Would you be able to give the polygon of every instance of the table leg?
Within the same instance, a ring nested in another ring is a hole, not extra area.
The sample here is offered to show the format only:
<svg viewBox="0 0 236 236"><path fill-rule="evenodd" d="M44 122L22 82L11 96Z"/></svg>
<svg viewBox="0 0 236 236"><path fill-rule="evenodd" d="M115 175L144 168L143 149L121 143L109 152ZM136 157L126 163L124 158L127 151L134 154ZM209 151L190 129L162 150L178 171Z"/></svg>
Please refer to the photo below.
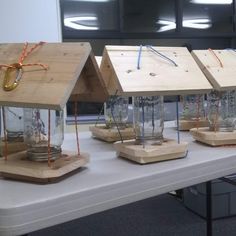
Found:
<svg viewBox="0 0 236 236"><path fill-rule="evenodd" d="M207 236L212 236L212 188L211 181L207 181L209 182L206 182L206 222L207 232Z"/></svg>

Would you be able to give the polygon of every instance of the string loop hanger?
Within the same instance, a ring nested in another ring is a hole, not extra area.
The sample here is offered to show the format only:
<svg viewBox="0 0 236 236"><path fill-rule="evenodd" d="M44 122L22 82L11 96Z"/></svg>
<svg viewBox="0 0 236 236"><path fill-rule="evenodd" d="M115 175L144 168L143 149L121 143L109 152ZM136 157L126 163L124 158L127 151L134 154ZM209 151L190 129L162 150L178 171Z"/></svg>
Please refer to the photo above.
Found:
<svg viewBox="0 0 236 236"><path fill-rule="evenodd" d="M219 64L222 69L223 67L223 63L222 62L215 52L210 48L207 50L211 53L213 53L211 54L215 57Z"/></svg>
<svg viewBox="0 0 236 236"><path fill-rule="evenodd" d="M0 64L0 69L5 67L6 69L7 67L3 81L3 89L6 91L11 91L15 89L18 85L22 77L23 71L23 67L28 66L39 66L46 70L48 69L48 65L43 64L39 63L31 63L23 64L24 60L37 48L42 45L46 43L44 42L40 42L37 44L36 44L33 46L27 51L29 43L27 41L24 45L22 52L17 63L7 64ZM11 83L12 78L11 77L12 71L13 73L16 69L16 75L15 80Z"/></svg>
<svg viewBox="0 0 236 236"><path fill-rule="evenodd" d="M178 66L177 63L168 57L154 49L151 45L146 45L146 48L151 50L151 52L152 52L166 60L172 64L176 67ZM137 69L139 70L142 68L140 67L141 61L141 57L143 45L140 45L139 47L138 54L137 65Z"/></svg>
<svg viewBox="0 0 236 236"><path fill-rule="evenodd" d="M175 61L171 59L165 55L161 53L155 49L150 45L146 45L146 48L150 50L152 50L150 51L164 59L172 64L176 67L178 67L178 66Z"/></svg>

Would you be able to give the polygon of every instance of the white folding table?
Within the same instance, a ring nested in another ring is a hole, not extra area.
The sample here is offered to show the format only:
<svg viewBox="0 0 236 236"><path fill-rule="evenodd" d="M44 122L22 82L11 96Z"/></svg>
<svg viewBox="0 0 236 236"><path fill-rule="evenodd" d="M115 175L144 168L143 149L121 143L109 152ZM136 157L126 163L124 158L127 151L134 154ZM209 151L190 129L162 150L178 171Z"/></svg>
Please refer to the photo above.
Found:
<svg viewBox="0 0 236 236"><path fill-rule="evenodd" d="M236 172L236 147L219 147L213 148L194 142L188 133L181 133L181 140L189 142L188 154L186 158L158 163L143 165L136 164L117 157L113 149L112 144L108 144L91 138L90 132L80 132L80 144L82 152L89 152L91 160L87 167L75 174L57 183L45 185L36 184L0 179L0 236L6 236L21 235L88 215L168 192L231 174ZM65 134L64 148L72 150L76 150L76 143L74 134ZM165 137L176 137L176 132L174 128L167 128Z"/></svg>

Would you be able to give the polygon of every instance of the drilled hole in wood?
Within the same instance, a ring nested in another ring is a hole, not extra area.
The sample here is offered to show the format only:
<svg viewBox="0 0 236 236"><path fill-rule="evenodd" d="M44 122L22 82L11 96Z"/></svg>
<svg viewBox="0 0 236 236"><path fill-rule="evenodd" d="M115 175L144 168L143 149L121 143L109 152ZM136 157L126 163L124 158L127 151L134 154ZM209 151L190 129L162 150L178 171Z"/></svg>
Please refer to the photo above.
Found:
<svg viewBox="0 0 236 236"><path fill-rule="evenodd" d="M125 72L130 73L132 72L132 70L128 70Z"/></svg>
<svg viewBox="0 0 236 236"><path fill-rule="evenodd" d="M151 76L156 76L156 74L151 72L151 73L148 74Z"/></svg>
<svg viewBox="0 0 236 236"><path fill-rule="evenodd" d="M121 57L122 56L125 54L121 53Z"/></svg>

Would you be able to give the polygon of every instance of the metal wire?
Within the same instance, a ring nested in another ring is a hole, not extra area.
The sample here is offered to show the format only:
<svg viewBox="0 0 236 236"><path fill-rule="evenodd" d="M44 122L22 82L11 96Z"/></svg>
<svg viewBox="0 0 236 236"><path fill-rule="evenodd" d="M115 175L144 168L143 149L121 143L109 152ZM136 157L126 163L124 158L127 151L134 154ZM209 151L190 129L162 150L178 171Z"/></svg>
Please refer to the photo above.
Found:
<svg viewBox="0 0 236 236"><path fill-rule="evenodd" d="M102 113L104 109L104 102L103 105L100 111L96 121L95 123L95 127L96 127L100 119Z"/></svg>
<svg viewBox="0 0 236 236"><path fill-rule="evenodd" d="M123 143L123 138L120 131L119 127L115 119L113 111L113 105L115 104L111 104L111 114L113 119L118 131L118 133L120 137L121 142ZM118 91L117 89L114 96L117 96Z"/></svg>
<svg viewBox="0 0 236 236"><path fill-rule="evenodd" d="M179 123L179 109L178 104L179 96L177 96L176 99L176 111L177 125L177 137L178 145L180 142L180 138Z"/></svg>

